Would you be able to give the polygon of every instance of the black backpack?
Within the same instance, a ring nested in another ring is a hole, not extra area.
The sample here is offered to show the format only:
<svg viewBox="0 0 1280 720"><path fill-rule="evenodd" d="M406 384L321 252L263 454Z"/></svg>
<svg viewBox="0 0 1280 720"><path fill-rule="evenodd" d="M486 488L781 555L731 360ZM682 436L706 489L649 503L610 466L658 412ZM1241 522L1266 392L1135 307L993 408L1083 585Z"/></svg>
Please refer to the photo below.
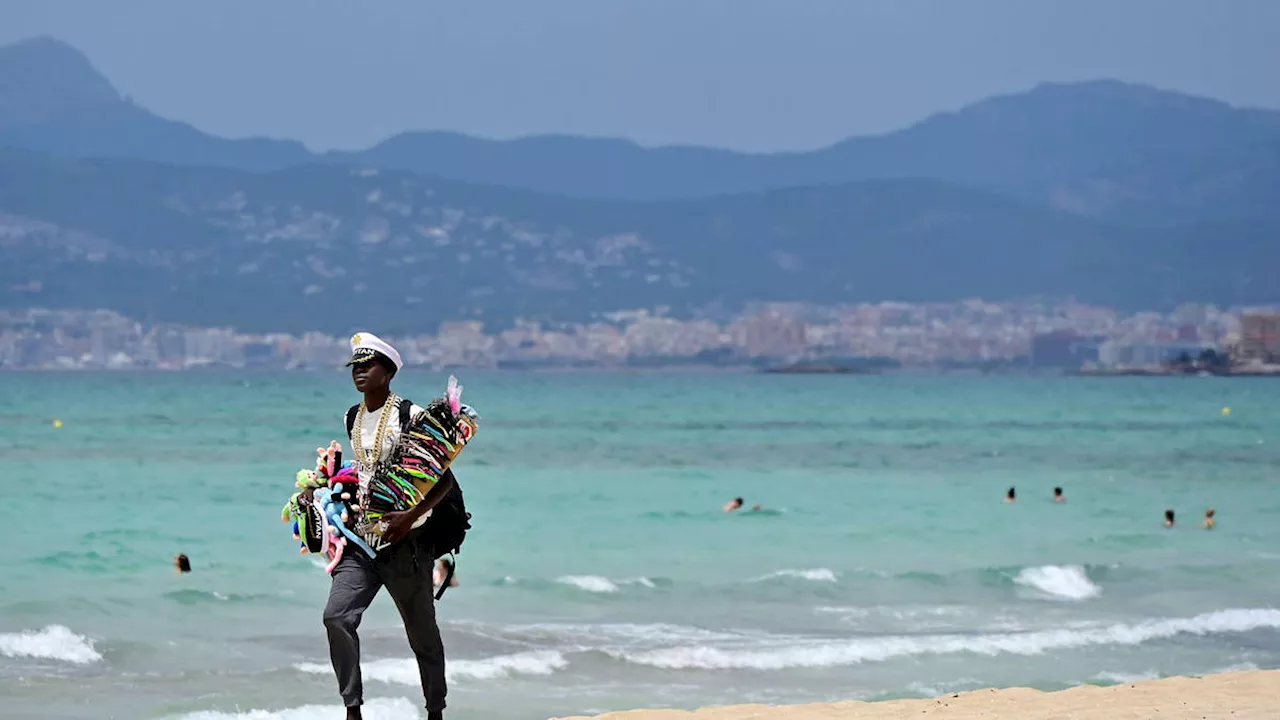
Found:
<svg viewBox="0 0 1280 720"><path fill-rule="evenodd" d="M430 517L410 535L410 540L417 543L420 548L428 550L433 562L446 555L456 556L471 525L471 514L467 512L461 488L450 467L441 479L452 478L454 482L451 488L433 509ZM405 398L400 398L399 409L401 431L405 430L411 422L412 402ZM346 430L349 440L360 405L350 407L346 415ZM437 600L444 592L454 575L456 560L448 564L447 576L436 596Z"/></svg>

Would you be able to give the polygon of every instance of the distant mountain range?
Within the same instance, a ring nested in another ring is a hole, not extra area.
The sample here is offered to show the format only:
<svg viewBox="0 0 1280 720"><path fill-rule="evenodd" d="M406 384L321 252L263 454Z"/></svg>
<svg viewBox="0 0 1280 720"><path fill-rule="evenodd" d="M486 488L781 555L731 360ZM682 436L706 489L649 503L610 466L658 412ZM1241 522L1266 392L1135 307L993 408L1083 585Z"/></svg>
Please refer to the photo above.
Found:
<svg viewBox="0 0 1280 720"><path fill-rule="evenodd" d="M1118 227L931 180L887 180L690 200L643 203L568 198L400 173L315 164L266 173L164 165L134 160L69 160L19 150L0 152L0 300L5 306L106 307L140 318L257 329L345 331L376 313L388 331L422 330L446 319L477 318L502 325L517 317L582 321L606 310L667 305L685 316L707 307L735 308L754 300L794 300L824 303L883 300L940 301L976 296L1000 299L1042 294L1069 296L1133 309L1168 306L1183 300L1247 303L1274 298L1280 251L1275 235L1248 225L1208 225L1167 229Z"/></svg>
<svg viewBox="0 0 1280 720"><path fill-rule="evenodd" d="M330 153L325 159L578 196L645 200L701 197L795 186L820 185L886 178L928 178L996 192L1065 211L1130 220L1162 222L1229 215L1280 216L1280 112L1235 109L1223 103L1110 81L1060 85L1042 85L1025 94L989 99L954 113L937 115L906 129L878 137L855 138L812 152L757 155L694 147L644 148L626 141L543 136L505 142L480 140L449 133L404 133L360 153ZM1276 192L1263 196L1250 190L1262 186Z"/></svg>
<svg viewBox="0 0 1280 720"><path fill-rule="evenodd" d="M79 51L53 39L35 39L0 48L0 144L74 157L126 157L175 164L208 165L258 171L320 161L391 169L572 196L640 200L693 198L794 186L836 184L879 178L929 178L997 192L1069 212L1159 222L1244 216L1280 217L1280 112L1234 108L1221 102L1112 81L1041 85L1028 92L985 100L955 112L936 115L906 129L876 137L853 138L824 149L800 153L750 154L696 147L644 148L630 141L547 135L503 142L444 132L403 132L365 151L311 154L298 142L262 139L229 140L208 135L184 123L159 118L122 97Z"/></svg>
<svg viewBox="0 0 1280 720"><path fill-rule="evenodd" d="M70 157L128 157L175 164L209 165L254 170L276 169L314 159L300 142L259 139L229 140L206 134L185 123L160 118L121 96L80 51L54 39L40 38L0 47L0 145L42 151Z"/></svg>
<svg viewBox="0 0 1280 720"><path fill-rule="evenodd" d="M227 140L157 116L123 98L80 52L58 41L37 38L0 49L0 221L0 305L94 306L159 320L265 329L348 329L378 306L395 330L420 329L447 318L476 317L500 323L522 316L568 320L621 308L665 304L685 312L758 300L944 300L1054 293L1131 308L1168 306L1187 299L1228 304L1280 300L1280 112L1235 109L1222 103L1112 81L1040 86L1024 94L994 98L887 135L848 140L814 152L757 155L694 147L646 149L626 141L563 137L492 141L445 133L405 133L362 152L313 154L297 142L265 139Z"/></svg>

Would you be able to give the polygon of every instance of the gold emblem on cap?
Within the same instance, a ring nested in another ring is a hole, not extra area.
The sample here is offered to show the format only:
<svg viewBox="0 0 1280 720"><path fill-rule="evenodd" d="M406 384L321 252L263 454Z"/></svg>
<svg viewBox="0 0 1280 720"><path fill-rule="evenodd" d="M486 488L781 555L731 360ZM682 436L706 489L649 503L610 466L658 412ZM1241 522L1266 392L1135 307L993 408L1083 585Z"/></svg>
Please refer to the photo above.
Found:
<svg viewBox="0 0 1280 720"><path fill-rule="evenodd" d="M359 333L352 336L351 341L352 345L355 346L360 345L361 337Z"/></svg>

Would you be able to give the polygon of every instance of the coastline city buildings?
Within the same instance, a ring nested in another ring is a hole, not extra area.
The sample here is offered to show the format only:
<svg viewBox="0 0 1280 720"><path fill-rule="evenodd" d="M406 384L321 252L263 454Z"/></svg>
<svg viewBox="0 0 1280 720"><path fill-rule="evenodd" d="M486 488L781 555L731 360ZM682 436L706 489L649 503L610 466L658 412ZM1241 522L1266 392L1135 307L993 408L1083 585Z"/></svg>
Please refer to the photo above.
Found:
<svg viewBox="0 0 1280 720"><path fill-rule="evenodd" d="M408 365L432 368L593 367L604 368L675 365L762 366L809 362L863 365L882 368L940 368L1009 366L1058 369L1150 367L1212 349L1255 364L1280 362L1280 310L1185 305L1169 313L1129 313L1071 302L988 302L978 299L936 304L885 303L832 307L785 304L760 304L727 321L670 318L660 309L607 313L594 322L557 324L518 321L504 330L488 331L480 322L446 322L423 334L393 338ZM108 310L0 309L0 369L187 369L210 368L319 369L340 367L347 355L348 338L319 333L244 334L228 328L200 328L169 324L146 325Z"/></svg>

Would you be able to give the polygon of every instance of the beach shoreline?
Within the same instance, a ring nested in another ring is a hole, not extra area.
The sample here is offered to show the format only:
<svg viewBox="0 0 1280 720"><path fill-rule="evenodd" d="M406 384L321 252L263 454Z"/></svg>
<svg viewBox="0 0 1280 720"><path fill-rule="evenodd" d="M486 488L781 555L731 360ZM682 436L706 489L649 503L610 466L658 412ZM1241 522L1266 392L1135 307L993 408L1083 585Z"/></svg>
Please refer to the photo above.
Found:
<svg viewBox="0 0 1280 720"><path fill-rule="evenodd" d="M1177 677L1108 686L1085 685L1048 693L1028 688L986 689L949 694L936 698L870 702L854 701L781 706L743 705L703 708L696 710L638 710L611 712L602 715L562 717L555 720L902 720L909 718L964 720L1007 718L1015 720L1046 720L1064 718L1075 720L1148 720L1213 720L1224 717L1234 720L1260 720L1278 717L1280 697L1280 670L1251 670L1201 676Z"/></svg>

